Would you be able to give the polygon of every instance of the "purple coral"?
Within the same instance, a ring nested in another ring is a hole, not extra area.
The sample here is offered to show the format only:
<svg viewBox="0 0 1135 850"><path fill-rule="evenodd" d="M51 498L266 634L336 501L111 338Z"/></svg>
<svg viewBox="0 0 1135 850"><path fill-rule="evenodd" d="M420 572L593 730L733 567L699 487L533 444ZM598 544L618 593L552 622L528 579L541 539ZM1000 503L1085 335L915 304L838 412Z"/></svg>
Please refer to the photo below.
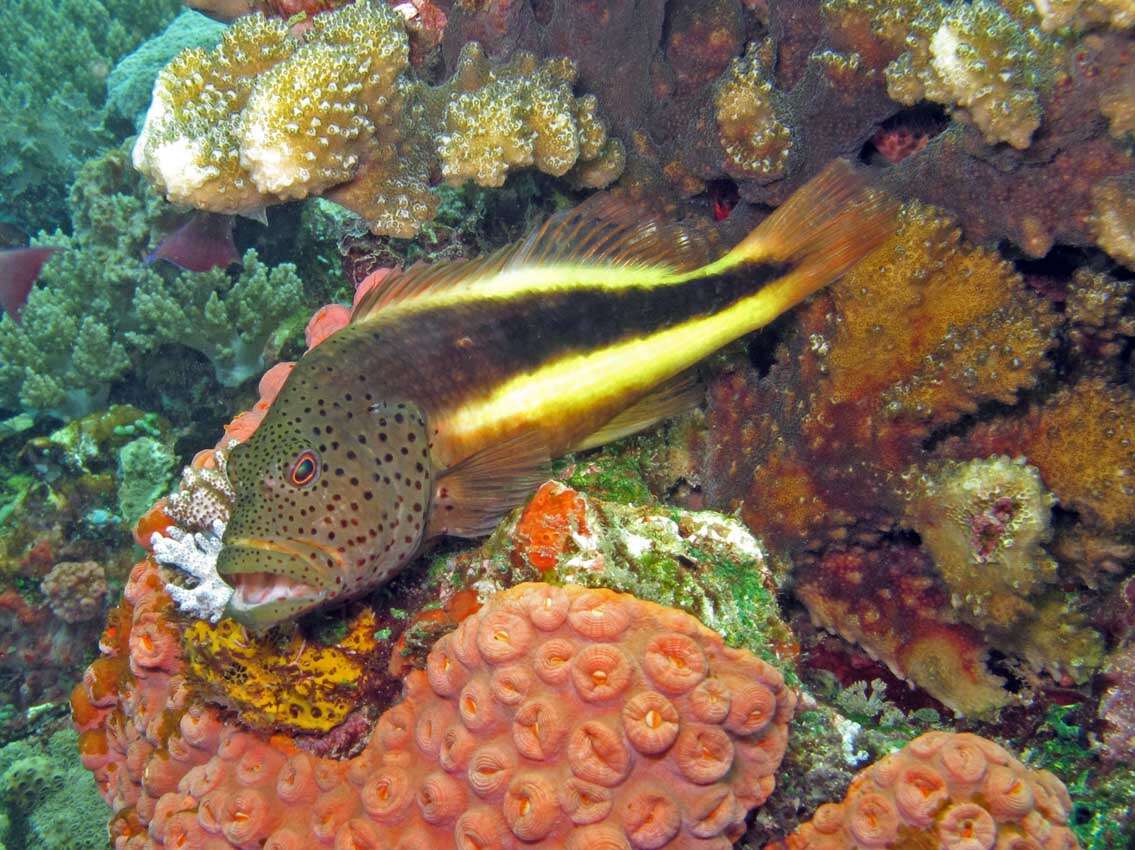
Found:
<svg viewBox="0 0 1135 850"><path fill-rule="evenodd" d="M93 561L57 563L42 581L41 588L53 612L61 619L69 623L82 622L99 616L102 612L108 589L105 572L101 564Z"/></svg>
<svg viewBox="0 0 1135 850"><path fill-rule="evenodd" d="M1106 728L1102 738L1104 758L1116 763L1126 763L1135 758L1135 642L1128 642L1115 653L1105 674L1112 683L1104 694L1099 707L1099 715L1104 722Z"/></svg>

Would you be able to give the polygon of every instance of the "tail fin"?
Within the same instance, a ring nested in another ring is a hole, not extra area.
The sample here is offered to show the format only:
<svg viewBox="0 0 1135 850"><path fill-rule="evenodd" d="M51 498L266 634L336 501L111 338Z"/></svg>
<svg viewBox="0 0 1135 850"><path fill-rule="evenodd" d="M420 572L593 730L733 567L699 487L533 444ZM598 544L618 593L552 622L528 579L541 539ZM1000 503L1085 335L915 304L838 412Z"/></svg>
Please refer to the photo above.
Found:
<svg viewBox="0 0 1135 850"><path fill-rule="evenodd" d="M896 202L886 194L869 186L866 180L845 161L837 160L797 191L736 246L713 265L716 272L736 270L746 264L763 262L786 263L791 270L774 285L784 302L782 310L800 301L838 277L882 243L895 230Z"/></svg>

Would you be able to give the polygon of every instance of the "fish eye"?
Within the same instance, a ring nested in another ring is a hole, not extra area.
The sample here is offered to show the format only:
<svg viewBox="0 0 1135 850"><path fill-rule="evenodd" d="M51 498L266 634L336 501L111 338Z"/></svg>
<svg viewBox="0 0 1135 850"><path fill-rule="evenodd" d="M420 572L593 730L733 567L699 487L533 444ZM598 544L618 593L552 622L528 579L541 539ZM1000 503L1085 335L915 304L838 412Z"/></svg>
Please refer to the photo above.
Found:
<svg viewBox="0 0 1135 850"><path fill-rule="evenodd" d="M297 456L291 468L289 479L292 484L297 487L306 487L315 481L318 476L318 458L315 452L309 449L302 452Z"/></svg>

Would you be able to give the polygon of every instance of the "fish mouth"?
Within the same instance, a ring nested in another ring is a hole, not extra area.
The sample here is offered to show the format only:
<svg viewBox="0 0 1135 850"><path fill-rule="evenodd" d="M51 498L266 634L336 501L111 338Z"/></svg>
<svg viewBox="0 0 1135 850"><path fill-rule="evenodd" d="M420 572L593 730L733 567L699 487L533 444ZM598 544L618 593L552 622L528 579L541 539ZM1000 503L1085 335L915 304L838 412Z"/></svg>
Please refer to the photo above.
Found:
<svg viewBox="0 0 1135 850"><path fill-rule="evenodd" d="M220 567L219 572L235 589L229 605L236 611L245 611L270 604L285 603L290 607L302 603L313 606L327 598L335 586L336 571L342 567L343 557L337 550L315 542L285 538L265 538L237 537L223 542L222 559L226 550L248 550L260 556L243 563L238 551L236 560ZM291 577L284 565L293 560L301 561L304 566L303 573L310 581L305 582ZM272 569L273 561L281 563L281 570ZM309 583L314 576L315 583Z"/></svg>

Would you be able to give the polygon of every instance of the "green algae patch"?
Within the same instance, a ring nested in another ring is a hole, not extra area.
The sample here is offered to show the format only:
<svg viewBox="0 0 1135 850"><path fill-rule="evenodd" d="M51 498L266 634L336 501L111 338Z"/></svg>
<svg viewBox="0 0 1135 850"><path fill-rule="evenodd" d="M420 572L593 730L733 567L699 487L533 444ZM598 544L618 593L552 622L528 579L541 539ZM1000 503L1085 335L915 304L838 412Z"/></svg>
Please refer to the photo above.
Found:
<svg viewBox="0 0 1135 850"><path fill-rule="evenodd" d="M1131 817L1132 802L1135 798L1135 768L1127 764L1102 764L1097 748L1092 745L1088 727L1095 706L1073 705L1050 705L1043 721L1032 737L1033 744L1022 752L1022 759L1031 766L1052 771L1066 783L1073 805L1068 824L1076 835L1083 850L1125 850L1135 845L1135 825Z"/></svg>

